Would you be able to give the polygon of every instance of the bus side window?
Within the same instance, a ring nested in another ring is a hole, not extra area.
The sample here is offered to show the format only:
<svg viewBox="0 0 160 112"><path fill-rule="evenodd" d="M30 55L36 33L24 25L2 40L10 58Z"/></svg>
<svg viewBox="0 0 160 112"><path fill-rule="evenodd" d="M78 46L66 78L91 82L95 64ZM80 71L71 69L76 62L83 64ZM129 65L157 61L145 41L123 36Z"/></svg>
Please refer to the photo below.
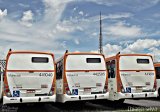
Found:
<svg viewBox="0 0 160 112"><path fill-rule="evenodd" d="M111 78L115 78L115 60L112 60L110 65L112 66L110 66L111 70L110 69L111 72Z"/></svg>
<svg viewBox="0 0 160 112"><path fill-rule="evenodd" d="M62 79L63 69L63 60L61 60L60 63L60 79Z"/></svg>
<svg viewBox="0 0 160 112"><path fill-rule="evenodd" d="M156 73L156 78L159 79L160 79L160 67L155 67Z"/></svg>
<svg viewBox="0 0 160 112"><path fill-rule="evenodd" d="M1 68L0 66L0 82L1 80L1 75L3 75Z"/></svg>
<svg viewBox="0 0 160 112"><path fill-rule="evenodd" d="M57 66L57 68L56 75L57 73L56 79L62 79L62 75L63 67L63 60L62 60L58 62L56 68Z"/></svg>
<svg viewBox="0 0 160 112"><path fill-rule="evenodd" d="M56 79L59 79L59 61L56 65Z"/></svg>
<svg viewBox="0 0 160 112"><path fill-rule="evenodd" d="M111 72L110 65L110 61L106 62L106 63L108 74L108 78L111 78L111 74L110 70Z"/></svg>

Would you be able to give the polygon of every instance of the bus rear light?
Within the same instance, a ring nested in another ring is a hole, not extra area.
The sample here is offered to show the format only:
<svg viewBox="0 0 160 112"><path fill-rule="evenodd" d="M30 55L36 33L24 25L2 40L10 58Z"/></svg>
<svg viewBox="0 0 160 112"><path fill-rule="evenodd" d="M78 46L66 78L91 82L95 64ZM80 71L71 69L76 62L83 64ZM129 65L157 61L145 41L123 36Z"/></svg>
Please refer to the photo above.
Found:
<svg viewBox="0 0 160 112"><path fill-rule="evenodd" d="M71 92L69 88L67 83L64 83L65 92L67 95L71 95Z"/></svg>
<svg viewBox="0 0 160 112"><path fill-rule="evenodd" d="M68 95L71 95L71 92L67 86L66 91L67 96Z"/></svg>
<svg viewBox="0 0 160 112"><path fill-rule="evenodd" d="M155 80L153 88L154 91L156 91L157 87L157 81Z"/></svg>
<svg viewBox="0 0 160 112"><path fill-rule="evenodd" d="M124 90L123 86L121 82L118 83L118 87L120 90L120 92L125 93L125 88Z"/></svg>
<svg viewBox="0 0 160 112"><path fill-rule="evenodd" d="M7 85L5 86L4 87L4 91L7 97L11 97L12 96L10 90L9 91L9 86Z"/></svg>
<svg viewBox="0 0 160 112"><path fill-rule="evenodd" d="M50 96L54 95L54 87L52 87L49 93L49 97Z"/></svg>
<svg viewBox="0 0 160 112"><path fill-rule="evenodd" d="M11 93L9 92L7 92L6 95L8 97L12 97Z"/></svg>
<svg viewBox="0 0 160 112"><path fill-rule="evenodd" d="M103 90L103 93L106 93L108 90L108 84L106 82Z"/></svg>
<svg viewBox="0 0 160 112"><path fill-rule="evenodd" d="M55 84L52 84L51 89L49 93L50 96L54 95L55 89Z"/></svg>
<svg viewBox="0 0 160 112"><path fill-rule="evenodd" d="M67 87L64 89L67 91L69 91L69 88Z"/></svg>
<svg viewBox="0 0 160 112"><path fill-rule="evenodd" d="M51 91L49 92L49 96L51 96L55 93L52 91Z"/></svg>
<svg viewBox="0 0 160 112"><path fill-rule="evenodd" d="M8 93L9 92L9 88L5 88L5 92Z"/></svg>
<svg viewBox="0 0 160 112"><path fill-rule="evenodd" d="M52 87L51 90L52 91L54 92L54 87Z"/></svg>

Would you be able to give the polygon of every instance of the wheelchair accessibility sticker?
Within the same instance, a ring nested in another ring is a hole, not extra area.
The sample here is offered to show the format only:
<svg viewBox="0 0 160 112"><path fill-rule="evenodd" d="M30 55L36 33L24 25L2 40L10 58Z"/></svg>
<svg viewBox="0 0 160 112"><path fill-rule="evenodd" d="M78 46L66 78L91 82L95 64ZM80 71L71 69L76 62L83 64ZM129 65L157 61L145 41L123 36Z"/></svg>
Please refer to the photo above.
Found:
<svg viewBox="0 0 160 112"><path fill-rule="evenodd" d="M20 91L15 90L14 92L13 90L13 97L19 97L20 95Z"/></svg>
<svg viewBox="0 0 160 112"><path fill-rule="evenodd" d="M126 87L126 93L131 93L131 87Z"/></svg>
<svg viewBox="0 0 160 112"><path fill-rule="evenodd" d="M78 89L72 89L72 94L74 95L78 95Z"/></svg>

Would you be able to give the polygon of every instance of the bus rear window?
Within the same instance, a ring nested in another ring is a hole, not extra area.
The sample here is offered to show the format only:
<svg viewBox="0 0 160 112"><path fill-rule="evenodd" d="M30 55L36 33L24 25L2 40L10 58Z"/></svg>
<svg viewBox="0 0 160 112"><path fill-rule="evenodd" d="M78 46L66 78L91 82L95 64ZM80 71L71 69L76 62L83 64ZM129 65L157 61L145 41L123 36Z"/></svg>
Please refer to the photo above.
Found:
<svg viewBox="0 0 160 112"><path fill-rule="evenodd" d="M32 62L35 63L48 63L49 62L49 58L47 57L32 57Z"/></svg>
<svg viewBox="0 0 160 112"><path fill-rule="evenodd" d="M87 63L101 63L101 58L88 58L86 59Z"/></svg>
<svg viewBox="0 0 160 112"><path fill-rule="evenodd" d="M137 63L140 64L149 64L149 59L137 59Z"/></svg>

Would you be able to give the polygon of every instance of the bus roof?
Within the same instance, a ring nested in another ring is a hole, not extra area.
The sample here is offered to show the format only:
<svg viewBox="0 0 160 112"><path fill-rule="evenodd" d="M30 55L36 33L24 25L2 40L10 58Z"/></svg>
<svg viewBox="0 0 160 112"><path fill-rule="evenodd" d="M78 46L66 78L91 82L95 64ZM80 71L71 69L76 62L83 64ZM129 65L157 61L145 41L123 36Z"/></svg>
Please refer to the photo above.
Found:
<svg viewBox="0 0 160 112"><path fill-rule="evenodd" d="M56 63L63 59L65 56L70 55L100 55L104 56L104 55L100 53L88 52L68 52L70 53L66 53L61 57L56 60Z"/></svg>
<svg viewBox="0 0 160 112"><path fill-rule="evenodd" d="M67 53L64 55L104 55L100 53L87 52L70 52L72 53Z"/></svg>
<svg viewBox="0 0 160 112"><path fill-rule="evenodd" d="M7 53L12 54L44 54L53 55L54 57L54 54L53 53L45 52L33 51L10 51Z"/></svg>
<svg viewBox="0 0 160 112"><path fill-rule="evenodd" d="M153 57L151 55L147 54L118 54L118 56L150 56ZM116 59L116 56L113 56L105 58L105 61Z"/></svg>

